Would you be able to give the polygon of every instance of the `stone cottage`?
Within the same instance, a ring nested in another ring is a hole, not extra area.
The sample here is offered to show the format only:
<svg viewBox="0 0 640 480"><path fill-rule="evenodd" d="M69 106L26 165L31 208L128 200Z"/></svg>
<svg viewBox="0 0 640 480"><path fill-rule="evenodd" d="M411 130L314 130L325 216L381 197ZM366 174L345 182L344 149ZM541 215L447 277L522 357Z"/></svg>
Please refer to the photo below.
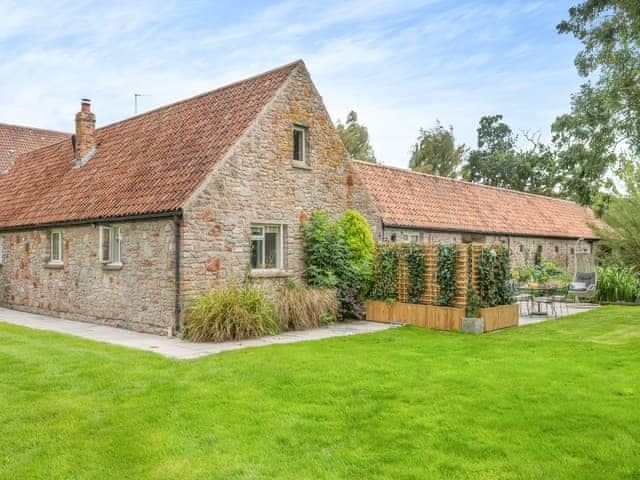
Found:
<svg viewBox="0 0 640 480"><path fill-rule="evenodd" d="M313 209L323 209L337 215L355 201L366 201L347 154L302 60L256 76L98 129L89 99L83 100L75 121L75 134L32 145L26 152L14 152L0 174L0 304L10 308L164 334L178 330L192 295L247 276L268 282L302 274L300 224Z"/></svg>
<svg viewBox="0 0 640 480"><path fill-rule="evenodd" d="M541 245L543 259L551 260L573 272L575 249L591 253L598 238L591 225L600 225L592 210L570 201L488 186L359 161L354 161L356 171L370 197L370 202L364 211L378 241L453 243L469 242L486 243L503 242L511 248L513 265L531 264L536 251Z"/></svg>
<svg viewBox="0 0 640 480"><path fill-rule="evenodd" d="M264 283L279 282L288 277L300 277L303 271L300 223L316 208L337 215L352 207L366 215L378 240L443 242L506 241L519 262L540 243L547 258L556 258L561 264L569 262L577 239L598 240L587 225L594 214L571 202L476 185L350 160L302 60L250 78L98 129L90 100L83 100L75 119L75 135L0 124L0 306L167 335L179 330L193 295L248 277Z"/></svg>

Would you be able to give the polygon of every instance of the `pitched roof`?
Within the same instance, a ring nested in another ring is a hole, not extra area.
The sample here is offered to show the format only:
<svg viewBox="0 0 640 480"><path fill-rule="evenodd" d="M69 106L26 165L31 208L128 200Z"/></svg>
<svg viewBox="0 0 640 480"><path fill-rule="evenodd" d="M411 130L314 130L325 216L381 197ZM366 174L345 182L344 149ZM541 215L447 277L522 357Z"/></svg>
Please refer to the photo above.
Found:
<svg viewBox="0 0 640 480"><path fill-rule="evenodd" d="M0 123L0 173L9 168L18 155L44 147L64 140L70 137L69 134L55 131Z"/></svg>
<svg viewBox="0 0 640 480"><path fill-rule="evenodd" d="M96 130L97 152L85 166L73 169L73 154L71 142L67 141L17 156L14 167L8 173L0 174L0 228L4 228L150 214L175 211L200 184L216 164L252 123L289 76L303 62L299 61L183 101L166 106Z"/></svg>
<svg viewBox="0 0 640 480"><path fill-rule="evenodd" d="M372 198L385 225L423 228L427 229L532 236L598 239L588 224L597 222L592 210L570 201L477 184L358 161L354 161L356 169Z"/></svg>

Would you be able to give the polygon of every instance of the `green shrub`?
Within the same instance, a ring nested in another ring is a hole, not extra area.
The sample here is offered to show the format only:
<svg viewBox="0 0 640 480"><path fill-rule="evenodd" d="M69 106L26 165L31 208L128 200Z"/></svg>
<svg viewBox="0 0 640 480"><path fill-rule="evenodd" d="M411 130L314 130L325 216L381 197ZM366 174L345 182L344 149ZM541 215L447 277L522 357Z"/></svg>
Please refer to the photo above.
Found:
<svg viewBox="0 0 640 480"><path fill-rule="evenodd" d="M477 293L476 289L470 280L468 284L467 299L466 316L472 318L478 318L480 315L480 300Z"/></svg>
<svg viewBox="0 0 640 480"><path fill-rule="evenodd" d="M335 321L339 312L340 305L334 289L323 287L308 287L294 281L287 281L279 291L274 304L275 319L281 330L297 330L315 328Z"/></svg>
<svg viewBox="0 0 640 480"><path fill-rule="evenodd" d="M425 275L426 271L425 258L425 254L423 248L418 244L413 243L406 246L404 250L404 257L407 265L408 281L407 290L409 302L417 305L426 288Z"/></svg>
<svg viewBox="0 0 640 480"><path fill-rule="evenodd" d="M635 302L640 301L640 280L637 274L632 268L616 265L611 265L597 270L597 283L596 287L595 300L599 302L614 302L618 301L627 302Z"/></svg>
<svg viewBox="0 0 640 480"><path fill-rule="evenodd" d="M208 294L199 296L190 308L185 328L185 336L194 342L239 340L267 335L277 334L279 330L274 318L273 309L262 292L251 285L247 284L243 286L233 285L213 290Z"/></svg>
<svg viewBox="0 0 640 480"><path fill-rule="evenodd" d="M347 243L351 251L353 261L357 263L367 263L371 265L375 256L375 244L372 232L368 223L364 216L358 212L353 210L347 210L340 219L340 223L346 235Z"/></svg>
<svg viewBox="0 0 640 480"><path fill-rule="evenodd" d="M550 283L569 284L573 279L571 276L567 274L565 270L558 266L554 262L548 261L543 261L540 265L530 266L522 266L517 268L515 272L515 279L520 283L524 284L532 282L543 284Z"/></svg>
<svg viewBox="0 0 640 480"><path fill-rule="evenodd" d="M397 245L393 243L380 244L379 246L375 264L374 278L373 297L378 300L385 301L397 301L398 276L399 254Z"/></svg>
<svg viewBox="0 0 640 480"><path fill-rule="evenodd" d="M360 302L363 273L359 265L354 262L351 249L348 244L348 238L341 222L331 220L328 213L319 211L314 211L308 220L303 223L301 227L303 239L303 259L306 266L304 275L310 286L324 287L336 289L341 306L339 314L340 318L351 317L359 317Z"/></svg>
<svg viewBox="0 0 640 480"><path fill-rule="evenodd" d="M365 296L371 287L373 271L373 266L375 255L375 245L371 229L366 219L359 212L352 210L347 210L340 219L339 222L346 236L346 241L351 254L351 259L354 265L354 272L358 279L359 288Z"/></svg>
<svg viewBox="0 0 640 480"><path fill-rule="evenodd" d="M457 250L454 246L444 245L439 245L437 252L437 264L436 279L439 286L439 294L437 300L437 304L441 306L452 306L457 290L456 277Z"/></svg>

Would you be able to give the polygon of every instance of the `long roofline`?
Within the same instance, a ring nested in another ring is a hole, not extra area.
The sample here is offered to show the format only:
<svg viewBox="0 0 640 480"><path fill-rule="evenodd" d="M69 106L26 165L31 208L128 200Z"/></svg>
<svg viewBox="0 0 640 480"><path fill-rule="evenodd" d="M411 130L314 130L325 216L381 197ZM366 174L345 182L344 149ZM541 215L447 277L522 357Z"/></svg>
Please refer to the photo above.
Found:
<svg viewBox="0 0 640 480"><path fill-rule="evenodd" d="M66 135L70 136L71 133L55 130L29 126L23 125L13 124L4 122L0 122L0 126L4 126L24 129L33 130L41 132L55 134Z"/></svg>
<svg viewBox="0 0 640 480"><path fill-rule="evenodd" d="M496 190L520 195L546 199L579 205L577 202L559 197L555 197L539 194L510 189L502 187L487 185L471 182L465 180L414 171L406 168L399 167L380 164L354 159L352 161L361 164L369 166L398 171L406 174L420 176L469 185L475 187Z"/></svg>

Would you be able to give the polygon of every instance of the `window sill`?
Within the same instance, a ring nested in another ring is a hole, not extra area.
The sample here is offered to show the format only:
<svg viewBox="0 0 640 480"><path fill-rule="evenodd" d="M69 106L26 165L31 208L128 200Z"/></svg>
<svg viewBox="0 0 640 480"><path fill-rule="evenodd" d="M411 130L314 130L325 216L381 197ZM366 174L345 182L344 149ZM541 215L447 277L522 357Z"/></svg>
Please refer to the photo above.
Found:
<svg viewBox="0 0 640 480"><path fill-rule="evenodd" d="M102 265L103 270L110 271L118 271L123 269L123 264L121 263L106 263Z"/></svg>
<svg viewBox="0 0 640 480"><path fill-rule="evenodd" d="M59 269L64 269L64 263L60 262L49 262L45 264L45 268L50 269L56 269L61 270Z"/></svg>
<svg viewBox="0 0 640 480"><path fill-rule="evenodd" d="M255 270L250 272L249 277L252 278L285 278L290 277L294 274L283 270L279 270L273 269L275 270Z"/></svg>
<svg viewBox="0 0 640 480"><path fill-rule="evenodd" d="M309 164L303 161L301 161L293 160L291 164L292 164L293 168L310 171L312 168Z"/></svg>

